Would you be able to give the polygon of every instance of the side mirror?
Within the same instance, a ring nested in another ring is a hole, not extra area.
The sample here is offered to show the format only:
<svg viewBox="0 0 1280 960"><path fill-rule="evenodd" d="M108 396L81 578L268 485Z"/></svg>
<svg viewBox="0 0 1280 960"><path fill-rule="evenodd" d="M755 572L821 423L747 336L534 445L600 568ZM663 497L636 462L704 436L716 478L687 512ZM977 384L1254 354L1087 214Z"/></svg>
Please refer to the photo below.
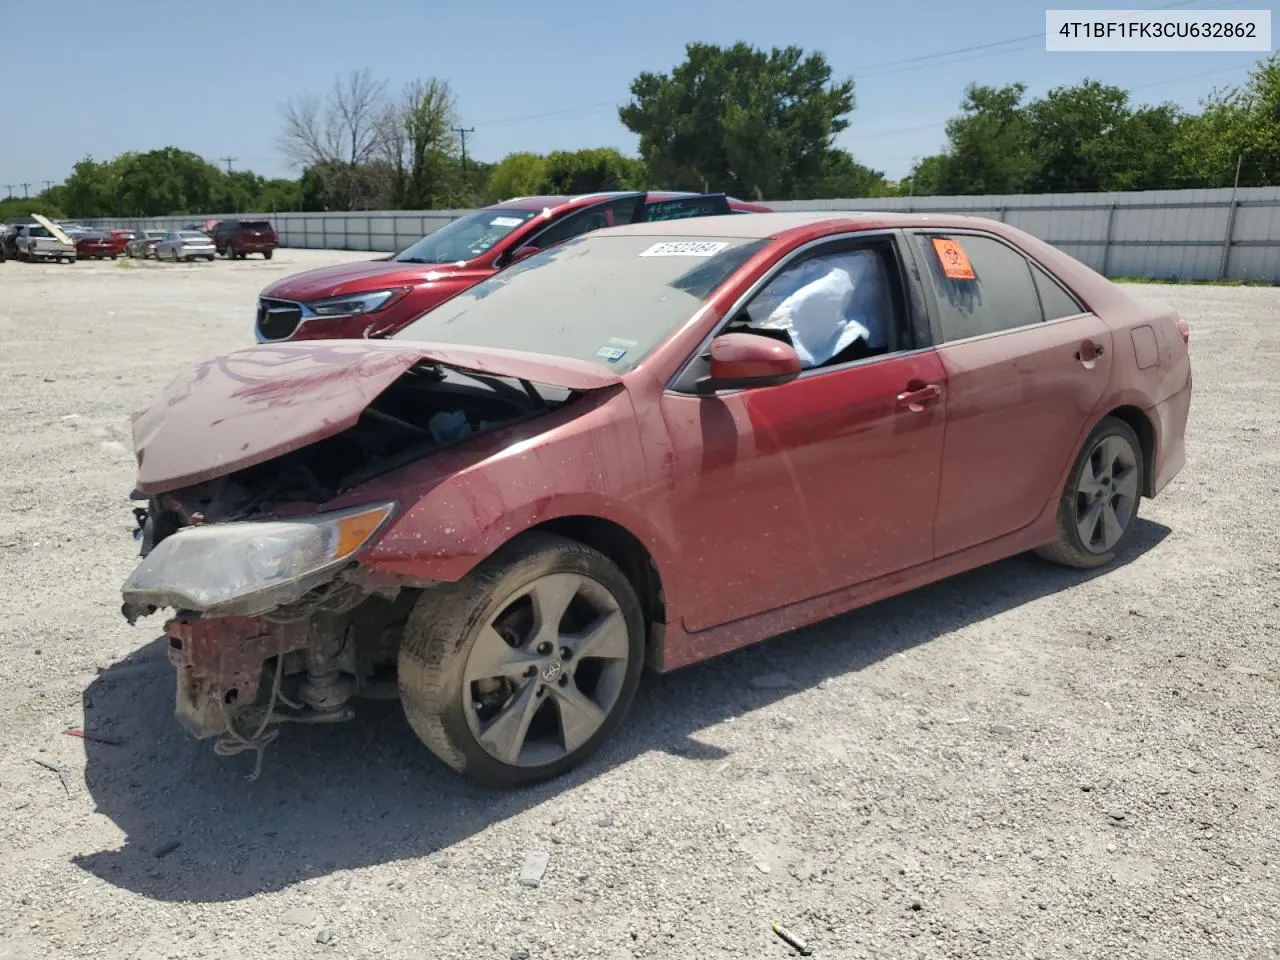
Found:
<svg viewBox="0 0 1280 960"><path fill-rule="evenodd" d="M539 248L531 245L528 245L517 248L511 256L509 263L512 264L519 262L539 252Z"/></svg>
<svg viewBox="0 0 1280 960"><path fill-rule="evenodd" d="M743 387L775 385L785 383L796 378L802 370L800 358L792 346L774 338L751 333L734 332L721 335L712 341L709 354L710 364L709 376L698 384L705 391Z"/></svg>

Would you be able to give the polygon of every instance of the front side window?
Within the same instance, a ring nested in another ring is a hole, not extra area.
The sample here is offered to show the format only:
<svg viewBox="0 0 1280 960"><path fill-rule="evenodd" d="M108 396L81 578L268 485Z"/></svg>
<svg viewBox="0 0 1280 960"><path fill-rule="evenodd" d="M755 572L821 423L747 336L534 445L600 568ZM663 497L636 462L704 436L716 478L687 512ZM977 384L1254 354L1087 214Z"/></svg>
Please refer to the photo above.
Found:
<svg viewBox="0 0 1280 960"><path fill-rule="evenodd" d="M1044 318L1028 261L1022 254L993 238L966 234L917 234L915 238L935 293L943 342L950 342L1004 331L1042 322Z"/></svg>
<svg viewBox="0 0 1280 960"><path fill-rule="evenodd" d="M804 369L826 366L891 352L902 341L900 299L896 294L891 246L887 243L832 250L805 258L784 268L753 299L729 328L768 335L785 340L797 351Z"/></svg>

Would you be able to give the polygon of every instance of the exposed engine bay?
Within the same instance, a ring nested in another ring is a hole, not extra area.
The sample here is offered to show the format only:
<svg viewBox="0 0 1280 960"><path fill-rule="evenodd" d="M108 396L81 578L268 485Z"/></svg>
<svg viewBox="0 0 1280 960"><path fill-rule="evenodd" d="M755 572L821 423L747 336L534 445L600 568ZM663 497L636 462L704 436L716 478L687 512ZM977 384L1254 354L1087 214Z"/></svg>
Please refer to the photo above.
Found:
<svg viewBox="0 0 1280 960"><path fill-rule="evenodd" d="M216 749L220 755L256 750L260 769L262 748L276 737L280 722L323 723L350 719L352 698L396 698L395 668L402 626L427 584L377 583L350 562L302 595L266 612L238 617L179 608L165 625L170 659L177 671L176 715L190 733L200 739L219 737ZM468 440L553 411L575 399L573 391L422 363L411 368L365 408L354 427L261 464L185 488L145 498L148 504L134 509L143 558L180 530L208 525L314 515L326 502L371 479ZM156 604L125 602L122 612L131 623L156 611Z"/></svg>

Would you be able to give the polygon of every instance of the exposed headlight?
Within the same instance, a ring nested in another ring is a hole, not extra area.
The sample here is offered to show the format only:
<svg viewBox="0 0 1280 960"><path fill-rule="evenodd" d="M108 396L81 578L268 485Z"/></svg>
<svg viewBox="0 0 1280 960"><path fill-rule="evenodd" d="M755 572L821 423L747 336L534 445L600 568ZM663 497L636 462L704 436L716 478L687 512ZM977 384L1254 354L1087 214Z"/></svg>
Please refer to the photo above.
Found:
<svg viewBox="0 0 1280 960"><path fill-rule="evenodd" d="M288 520L215 523L184 528L161 541L141 562L121 589L126 603L141 606L167 607L221 615L255 616L295 600L325 581L381 528L395 508L390 502L327 514Z"/></svg>
<svg viewBox="0 0 1280 960"><path fill-rule="evenodd" d="M307 303L306 306L318 316L344 316L370 313L381 309L405 291L393 289L368 293L329 298Z"/></svg>

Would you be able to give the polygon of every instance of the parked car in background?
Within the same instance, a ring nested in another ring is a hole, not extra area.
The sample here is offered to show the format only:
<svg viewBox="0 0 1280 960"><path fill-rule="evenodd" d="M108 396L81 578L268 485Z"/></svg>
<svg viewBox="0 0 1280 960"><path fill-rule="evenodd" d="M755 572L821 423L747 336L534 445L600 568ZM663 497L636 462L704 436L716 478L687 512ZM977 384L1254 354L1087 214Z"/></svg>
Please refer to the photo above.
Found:
<svg viewBox="0 0 1280 960"><path fill-rule="evenodd" d="M29 261L50 260L73 262L78 258L75 242L59 225L39 214L33 214L34 223L25 224L20 229L15 240L15 245L18 259Z"/></svg>
<svg viewBox="0 0 1280 960"><path fill-rule="evenodd" d="M668 671L1028 550L1075 569L1107 566L1132 543L1141 499L1157 496L1183 468L1192 379L1187 326L1170 306L1135 298L1060 250L1002 222L959 216L812 212L640 223L584 235L538 253L424 314L390 339L258 345L203 362L169 384L133 421L143 558L121 590L128 619L170 608L168 653L178 672L176 715L196 737L268 744L267 723L346 721L362 696L398 695L411 728L444 763L484 783L516 787L555 776L583 761L617 728L640 683L642 664Z"/></svg>
<svg viewBox="0 0 1280 960"><path fill-rule="evenodd" d="M155 255L157 260L190 261L197 259L212 261L215 257L215 247L212 239L201 231L184 230L180 231L169 231L155 245Z"/></svg>
<svg viewBox="0 0 1280 960"><path fill-rule="evenodd" d="M69 234L75 242L76 255L78 259L117 259L118 253L115 242L109 234L101 231L76 231Z"/></svg>
<svg viewBox="0 0 1280 960"><path fill-rule="evenodd" d="M111 230L105 231L113 246L117 255L124 253L129 241L139 235L138 231L127 229L109 229Z"/></svg>
<svg viewBox="0 0 1280 960"><path fill-rule="evenodd" d="M167 231L161 230L145 230L137 233L126 245L125 254L132 258L146 259L155 256L155 244L166 236Z"/></svg>
<svg viewBox="0 0 1280 960"><path fill-rule="evenodd" d="M425 311L537 251L592 230L623 224L742 213L768 212L769 208L718 194L662 192L611 192L571 197L543 196L512 199L462 217L440 228L394 256L305 272L280 280L261 292L254 332L259 342L337 337L386 337Z"/></svg>
<svg viewBox="0 0 1280 960"><path fill-rule="evenodd" d="M237 258L244 259L249 253L260 253L267 259L271 259L274 251L278 246L278 237L272 224L266 219L249 219L247 220L226 220L218 222L211 233L218 253L228 258Z"/></svg>

